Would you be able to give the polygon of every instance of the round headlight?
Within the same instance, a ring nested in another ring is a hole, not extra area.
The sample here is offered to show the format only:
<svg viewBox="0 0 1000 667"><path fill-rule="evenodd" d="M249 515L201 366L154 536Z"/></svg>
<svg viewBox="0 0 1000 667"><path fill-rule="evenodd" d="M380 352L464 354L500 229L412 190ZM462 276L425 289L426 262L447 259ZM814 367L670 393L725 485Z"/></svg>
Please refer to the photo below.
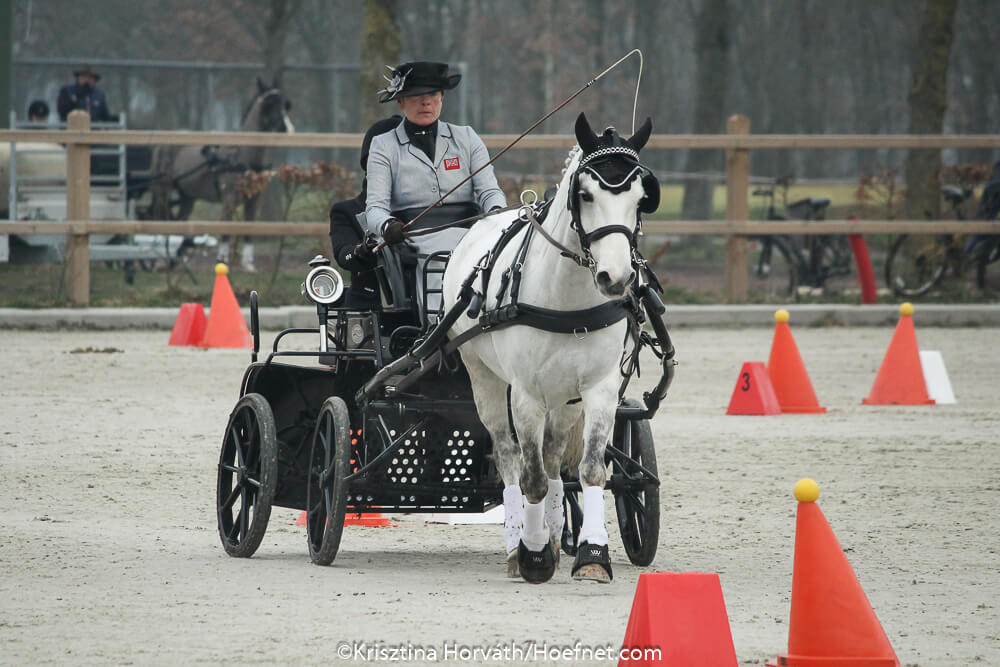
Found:
<svg viewBox="0 0 1000 667"><path fill-rule="evenodd" d="M313 301L320 304L332 304L342 296L344 289L344 282L340 274L330 266L318 266L311 270L306 279L305 284L307 296Z"/></svg>

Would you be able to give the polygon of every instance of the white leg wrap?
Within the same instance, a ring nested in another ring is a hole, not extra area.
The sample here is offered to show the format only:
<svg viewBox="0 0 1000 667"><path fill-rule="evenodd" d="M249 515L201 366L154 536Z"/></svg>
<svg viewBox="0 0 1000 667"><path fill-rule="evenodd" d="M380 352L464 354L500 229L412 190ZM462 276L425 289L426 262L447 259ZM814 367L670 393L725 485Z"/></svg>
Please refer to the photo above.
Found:
<svg viewBox="0 0 1000 667"><path fill-rule="evenodd" d="M544 505L545 501L544 498L541 502L533 504L526 501L524 504L524 521L521 539L528 548L533 551L541 551L548 542L548 533L545 528L544 523Z"/></svg>
<svg viewBox="0 0 1000 667"><path fill-rule="evenodd" d="M561 540L564 523L563 506L564 493L563 490L563 484L561 479L548 479L548 490L544 501L545 507L545 522L549 530L549 538L553 543Z"/></svg>
<svg viewBox="0 0 1000 667"><path fill-rule="evenodd" d="M508 554L517 549L522 527L524 510L523 509L523 495L519 486L505 487L503 491L503 500L505 511L504 533L505 547Z"/></svg>
<svg viewBox="0 0 1000 667"><path fill-rule="evenodd" d="M252 242L245 242L241 249L241 268L248 272L255 272L256 270L254 259L254 246Z"/></svg>
<svg viewBox="0 0 1000 667"><path fill-rule="evenodd" d="M603 488L596 486L585 486L582 491L583 499L583 521L579 539L581 543L585 541L593 545L606 546L608 542L608 535L606 530L604 518L605 511Z"/></svg>

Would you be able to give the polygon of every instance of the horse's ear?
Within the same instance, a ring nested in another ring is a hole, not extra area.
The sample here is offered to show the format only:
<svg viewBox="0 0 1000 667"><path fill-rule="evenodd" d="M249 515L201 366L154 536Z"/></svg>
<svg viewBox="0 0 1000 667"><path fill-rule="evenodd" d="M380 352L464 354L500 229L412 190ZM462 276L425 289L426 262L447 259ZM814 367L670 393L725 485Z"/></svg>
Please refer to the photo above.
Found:
<svg viewBox="0 0 1000 667"><path fill-rule="evenodd" d="M598 139L591 127L585 115L582 111L578 117L575 124L575 134L579 145L585 154L591 152L597 148Z"/></svg>
<svg viewBox="0 0 1000 667"><path fill-rule="evenodd" d="M651 118L648 117L643 124L634 135L627 140L627 143L637 152L641 151L647 142L650 136L652 127Z"/></svg>
<svg viewBox="0 0 1000 667"><path fill-rule="evenodd" d="M258 75L257 80L257 82L259 93L263 93L267 91L269 89L268 88L261 78Z"/></svg>

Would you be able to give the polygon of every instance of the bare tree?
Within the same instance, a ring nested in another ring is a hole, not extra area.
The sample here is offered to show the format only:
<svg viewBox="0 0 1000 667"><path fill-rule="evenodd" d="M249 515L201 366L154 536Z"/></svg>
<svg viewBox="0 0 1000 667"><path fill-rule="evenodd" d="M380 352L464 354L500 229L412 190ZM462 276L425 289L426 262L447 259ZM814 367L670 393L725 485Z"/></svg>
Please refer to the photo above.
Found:
<svg viewBox="0 0 1000 667"><path fill-rule="evenodd" d="M266 38L264 49L265 80L277 87L281 86L285 63L285 49L289 27L293 18L301 6L301 0L270 0L270 6L265 25L265 34Z"/></svg>
<svg viewBox="0 0 1000 667"><path fill-rule="evenodd" d="M924 0L920 32L914 55L914 66L908 99L910 110L909 134L941 134L947 103L947 72L954 36L954 24L958 0ZM940 217L940 196L938 190L938 172L941 166L940 149L910 150L907 156L905 166L906 192L906 216L911 219L926 217L934 220Z"/></svg>
<svg viewBox="0 0 1000 667"><path fill-rule="evenodd" d="M365 29L361 44L361 118L363 127L367 127L384 115L384 111L380 106L375 95L376 91L384 87L383 74L387 72L385 65L395 65L399 63L400 51L400 39L399 30L396 22L397 4L396 0L365 0Z"/></svg>
<svg viewBox="0 0 1000 667"><path fill-rule="evenodd" d="M697 16L695 45L696 59L696 98L692 130L696 133L722 133L726 115L725 102L728 79L728 69L727 59L730 42L729 26L730 22L728 0L704 0ZM700 179L688 180L684 187L683 210L682 215L684 219L711 219L714 187L714 180ZM688 172L695 173L721 169L719 153L713 151L693 150L688 153Z"/></svg>

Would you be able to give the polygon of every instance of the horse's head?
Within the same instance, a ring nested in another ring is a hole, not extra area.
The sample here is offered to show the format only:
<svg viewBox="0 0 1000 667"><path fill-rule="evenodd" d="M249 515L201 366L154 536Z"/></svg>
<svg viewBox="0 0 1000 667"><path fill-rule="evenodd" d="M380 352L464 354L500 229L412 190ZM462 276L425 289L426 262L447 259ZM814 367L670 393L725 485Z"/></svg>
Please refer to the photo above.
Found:
<svg viewBox="0 0 1000 667"><path fill-rule="evenodd" d="M294 132L294 126L288 116L288 112L291 107L291 102L284 98L281 91L276 84L267 85L259 77L257 80L258 94L251 103L244 118L243 125L244 129L265 132Z"/></svg>
<svg viewBox="0 0 1000 667"><path fill-rule="evenodd" d="M596 285L602 294L610 298L621 296L635 277L633 257L638 235L639 213L656 211L659 201L659 185L654 175L639 162L639 153L651 134L651 119L647 119L632 137L624 139L610 126L600 137L594 133L582 112L576 121L575 132L581 151L578 162L569 182L568 205L572 219L571 223L578 236L584 257L594 274Z"/></svg>

